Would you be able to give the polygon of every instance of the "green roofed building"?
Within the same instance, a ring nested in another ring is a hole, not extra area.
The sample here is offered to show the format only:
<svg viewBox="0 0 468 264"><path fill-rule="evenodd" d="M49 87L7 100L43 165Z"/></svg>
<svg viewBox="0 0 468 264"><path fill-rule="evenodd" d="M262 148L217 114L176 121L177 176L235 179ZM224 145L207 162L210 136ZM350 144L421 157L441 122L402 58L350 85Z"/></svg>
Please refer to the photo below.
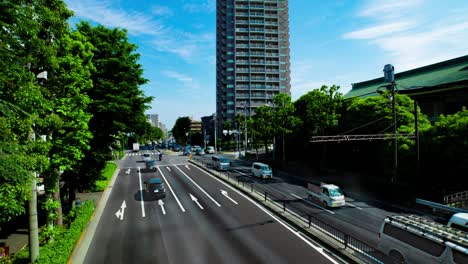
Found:
<svg viewBox="0 0 468 264"><path fill-rule="evenodd" d="M397 86L398 93L408 95L419 103L422 112L426 114L431 121L435 121L440 114L451 114L460 110L464 106L468 106L468 55L460 57L395 74L395 82ZM377 90L380 86L384 85L383 77L374 79L358 83L352 84L352 88L345 96L345 98L374 96L378 95Z"/></svg>

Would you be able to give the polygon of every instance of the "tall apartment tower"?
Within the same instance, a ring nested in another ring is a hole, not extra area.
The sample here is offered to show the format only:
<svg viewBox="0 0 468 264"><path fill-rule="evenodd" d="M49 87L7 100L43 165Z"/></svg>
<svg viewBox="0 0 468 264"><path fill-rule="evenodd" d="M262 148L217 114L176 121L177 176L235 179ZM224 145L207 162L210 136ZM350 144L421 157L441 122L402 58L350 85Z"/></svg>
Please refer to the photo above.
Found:
<svg viewBox="0 0 468 264"><path fill-rule="evenodd" d="M217 45L216 104L217 122L220 129L223 123L233 119L238 113L249 116L254 114L257 107L271 103L274 95L282 92L290 94L290 68L288 0L217 0Z"/></svg>

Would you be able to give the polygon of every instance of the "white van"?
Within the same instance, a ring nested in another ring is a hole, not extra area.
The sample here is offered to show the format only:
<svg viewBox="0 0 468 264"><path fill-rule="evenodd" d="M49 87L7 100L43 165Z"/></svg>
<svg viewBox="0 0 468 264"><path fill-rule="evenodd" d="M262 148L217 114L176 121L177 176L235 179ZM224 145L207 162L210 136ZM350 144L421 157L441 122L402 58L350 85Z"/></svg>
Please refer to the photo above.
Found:
<svg viewBox="0 0 468 264"><path fill-rule="evenodd" d="M468 232L468 213L455 213L450 219L447 225L449 227L455 228L462 231Z"/></svg>
<svg viewBox="0 0 468 264"><path fill-rule="evenodd" d="M457 263L468 263L468 233L440 224L423 217L412 215L387 216L382 225L379 235L378 250L390 257L392 263L421 263L425 264L440 263L448 264Z"/></svg>
<svg viewBox="0 0 468 264"><path fill-rule="evenodd" d="M254 162L252 165L251 171L252 173L255 177L259 177L263 179L271 178L273 177L272 170L270 166L266 164L258 162Z"/></svg>

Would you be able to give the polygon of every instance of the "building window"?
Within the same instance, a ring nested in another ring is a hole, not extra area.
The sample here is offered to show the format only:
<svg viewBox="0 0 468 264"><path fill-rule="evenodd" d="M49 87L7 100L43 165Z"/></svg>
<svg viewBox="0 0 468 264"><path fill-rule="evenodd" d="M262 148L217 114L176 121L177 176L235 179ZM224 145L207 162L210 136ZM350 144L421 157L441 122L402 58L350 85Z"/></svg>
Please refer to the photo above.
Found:
<svg viewBox="0 0 468 264"><path fill-rule="evenodd" d="M226 87L229 88L233 88L233 84L227 84Z"/></svg>
<svg viewBox="0 0 468 264"><path fill-rule="evenodd" d="M228 70L226 71L233 71L234 69L230 67L226 69Z"/></svg>
<svg viewBox="0 0 468 264"><path fill-rule="evenodd" d="M230 109L229 110L228 109L226 113L229 114L233 114L234 112L234 110Z"/></svg>
<svg viewBox="0 0 468 264"><path fill-rule="evenodd" d="M229 63L233 63L234 62L233 59L229 59L225 62Z"/></svg>
<svg viewBox="0 0 468 264"><path fill-rule="evenodd" d="M235 103L232 101L227 101L227 105L233 105Z"/></svg>

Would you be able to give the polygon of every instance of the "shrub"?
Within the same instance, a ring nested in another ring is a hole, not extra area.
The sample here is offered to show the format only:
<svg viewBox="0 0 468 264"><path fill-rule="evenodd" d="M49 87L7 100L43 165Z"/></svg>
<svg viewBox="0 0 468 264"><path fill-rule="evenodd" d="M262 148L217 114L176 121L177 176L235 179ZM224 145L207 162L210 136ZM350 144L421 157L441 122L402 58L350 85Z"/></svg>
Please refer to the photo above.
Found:
<svg viewBox="0 0 468 264"><path fill-rule="evenodd" d="M69 228L62 231L57 234L52 241L40 247L40 255L36 262L37 263L51 264L58 263L66 263L75 245L80 237L90 218L94 210L94 205L93 201L87 201L79 207L74 208L70 213L69 218L71 222ZM17 253L13 260L13 263L28 263L28 247Z"/></svg>
<svg viewBox="0 0 468 264"><path fill-rule="evenodd" d="M100 178L95 182L95 186L92 191L97 192L104 191L108 183L108 182L117 168L117 166L116 164L111 162L107 162L105 168L102 170Z"/></svg>

